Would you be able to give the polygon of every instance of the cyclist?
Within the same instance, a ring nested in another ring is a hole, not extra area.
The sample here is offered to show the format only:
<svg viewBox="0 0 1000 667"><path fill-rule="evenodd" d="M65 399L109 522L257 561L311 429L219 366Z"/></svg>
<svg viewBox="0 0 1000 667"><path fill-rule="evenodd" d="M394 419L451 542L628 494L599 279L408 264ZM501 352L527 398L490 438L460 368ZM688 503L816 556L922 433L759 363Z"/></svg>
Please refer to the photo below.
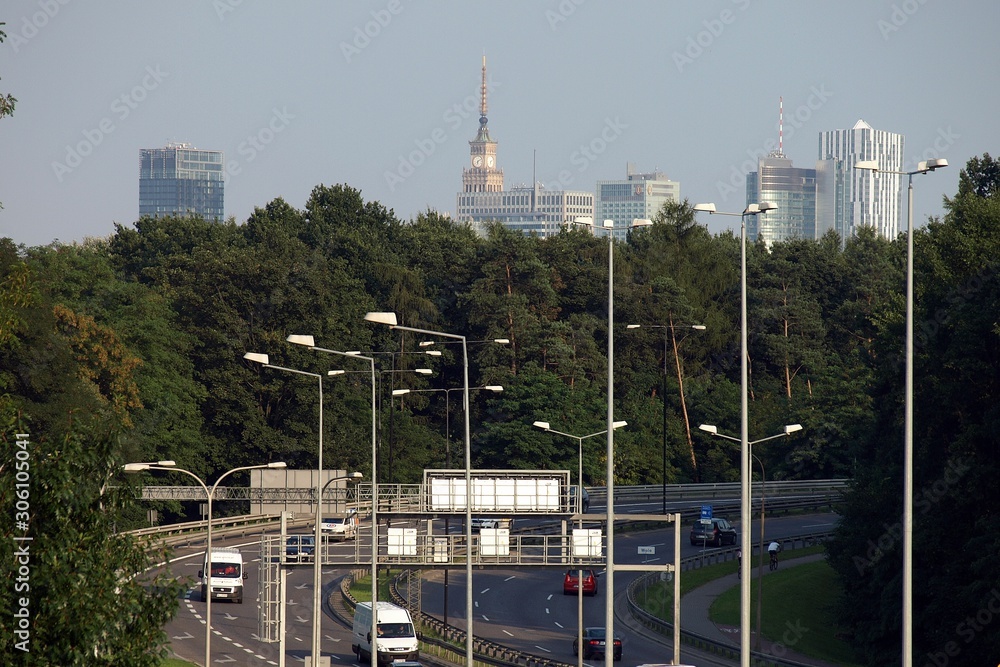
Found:
<svg viewBox="0 0 1000 667"><path fill-rule="evenodd" d="M770 569L772 570L776 569L778 564L777 555L781 549L781 545L777 541L772 541L768 546L768 551L770 558Z"/></svg>

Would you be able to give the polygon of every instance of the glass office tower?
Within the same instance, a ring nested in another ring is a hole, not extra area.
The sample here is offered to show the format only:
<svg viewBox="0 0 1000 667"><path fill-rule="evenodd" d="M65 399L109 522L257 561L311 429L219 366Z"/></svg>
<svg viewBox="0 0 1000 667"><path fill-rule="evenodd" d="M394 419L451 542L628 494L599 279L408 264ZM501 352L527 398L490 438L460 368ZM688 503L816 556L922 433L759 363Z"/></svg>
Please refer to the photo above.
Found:
<svg viewBox="0 0 1000 667"><path fill-rule="evenodd" d="M224 220L224 160L222 151L197 150L188 144L169 144L163 148L140 150L139 216L198 215L207 220Z"/></svg>

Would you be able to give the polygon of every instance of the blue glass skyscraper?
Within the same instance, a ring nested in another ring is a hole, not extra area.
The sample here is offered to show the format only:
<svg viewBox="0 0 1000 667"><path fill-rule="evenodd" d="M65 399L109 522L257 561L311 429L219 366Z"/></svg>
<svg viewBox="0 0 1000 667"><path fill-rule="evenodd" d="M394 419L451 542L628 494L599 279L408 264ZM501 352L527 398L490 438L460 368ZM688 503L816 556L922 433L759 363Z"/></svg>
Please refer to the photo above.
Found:
<svg viewBox="0 0 1000 667"><path fill-rule="evenodd" d="M224 160L222 151L197 150L188 144L172 144L162 148L140 150L139 216L160 217L170 215L196 215L208 220L224 220Z"/></svg>

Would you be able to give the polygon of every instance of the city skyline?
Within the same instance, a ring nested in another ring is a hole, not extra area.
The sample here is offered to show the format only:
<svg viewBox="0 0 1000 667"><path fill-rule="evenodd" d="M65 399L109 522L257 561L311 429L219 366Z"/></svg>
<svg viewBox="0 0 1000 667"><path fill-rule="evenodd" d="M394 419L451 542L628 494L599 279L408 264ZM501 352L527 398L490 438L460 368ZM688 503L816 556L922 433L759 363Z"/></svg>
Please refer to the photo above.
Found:
<svg viewBox="0 0 1000 667"><path fill-rule="evenodd" d="M981 0L960 6L854 0L834 6L742 0L697 3L519 2L491 5L452 2L418 5L395 0L353 5L306 2L284 8L232 0L151 6L112 1L87 10L81 5L14 0L1 18L8 39L0 46L0 90L19 98L14 116L0 120L0 235L31 246L110 235L116 222L129 227L138 217L135 156L141 148L178 142L220 150L226 154L226 215L240 222L278 196L301 209L315 185L345 183L408 220L429 208L452 215L479 115L480 61L485 52L489 63L490 132L500 146L498 157L507 189L539 182L549 190L595 191L597 182L620 179L630 163L640 172L661 172L680 184L689 202L714 201L720 210L742 210L746 175L778 145L777 99L785 97L784 153L798 165L814 163L819 133L852 127L857 120L906 137L904 170L929 157L946 157L953 167L916 188L914 221L943 213L942 198L956 193L959 171L970 157L997 150L1000 130L990 118L1000 92L973 79L971 62L994 63L1000 51L988 29L1000 20L1000 7ZM705 222L713 234L733 227L733 221L720 215ZM854 48L843 50L843 35L850 34Z"/></svg>

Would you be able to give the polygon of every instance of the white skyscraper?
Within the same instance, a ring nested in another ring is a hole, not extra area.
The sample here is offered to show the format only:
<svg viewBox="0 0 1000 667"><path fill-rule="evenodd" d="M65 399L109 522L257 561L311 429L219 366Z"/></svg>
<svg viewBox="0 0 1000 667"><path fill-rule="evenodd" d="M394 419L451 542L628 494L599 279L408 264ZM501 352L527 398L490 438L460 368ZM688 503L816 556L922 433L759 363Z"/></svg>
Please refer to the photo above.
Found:
<svg viewBox="0 0 1000 667"><path fill-rule="evenodd" d="M817 169L816 236L820 236L829 229L836 229L844 240L853 236L860 227L867 226L876 229L878 234L888 239L895 239L900 230L901 208L901 176L885 171L902 171L904 143L903 135L873 128L860 119L851 130L836 130L820 133ZM860 170L853 169L856 162L873 159L881 171Z"/></svg>

